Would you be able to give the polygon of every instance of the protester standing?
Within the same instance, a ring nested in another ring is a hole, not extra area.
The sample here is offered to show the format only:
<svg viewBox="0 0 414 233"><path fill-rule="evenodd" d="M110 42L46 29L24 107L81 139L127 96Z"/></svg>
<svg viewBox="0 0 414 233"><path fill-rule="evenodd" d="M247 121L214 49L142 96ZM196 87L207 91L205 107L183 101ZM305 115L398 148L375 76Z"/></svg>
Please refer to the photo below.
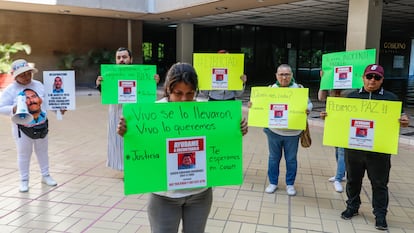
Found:
<svg viewBox="0 0 414 233"><path fill-rule="evenodd" d="M14 80L3 92L0 101L0 113L6 115L12 116L16 114L17 106L17 99L18 95L24 95L26 99L26 103L29 113L33 115L33 120L26 124L12 124L12 134L15 140L17 149L17 158L20 176L20 183L19 192L29 192L29 175L31 155L34 149L39 165L42 178L42 182L50 186L56 186L57 182L50 176L49 171L48 140L48 123L46 111L42 111L44 95L44 87L42 83L33 79L33 75L37 72L36 68L31 67L27 61L23 59L17 59L12 64L12 73ZM64 109L60 112L64 113Z"/></svg>
<svg viewBox="0 0 414 233"><path fill-rule="evenodd" d="M207 91L208 99L210 101L221 101L232 100L236 100L236 98L241 97L244 91L246 84L247 80L247 76L246 74L242 74L240 77L240 78L243 83L243 85L242 90L234 91L236 90L211 90ZM218 53L221 54L226 54L229 52L226 50L219 50Z"/></svg>
<svg viewBox="0 0 414 233"><path fill-rule="evenodd" d="M389 200L388 185L391 166L391 155L383 153L345 148L345 159L347 178L346 191L347 197L346 206L346 210L341 213L342 218L348 220L357 215L361 204L360 194L362 186L363 177L366 171L371 184L372 192L372 206L375 217L375 228L379 230L387 230L388 228L386 217ZM348 98L353 98L379 100L398 101L398 97L391 92L384 90L382 85L384 81L384 70L382 66L377 64L371 64L366 67L362 79L365 86L347 95ZM407 127L409 124L409 119L407 115L402 113L399 122L401 127ZM328 117L325 111L321 116ZM387 137L387 135L382 136Z"/></svg>
<svg viewBox="0 0 414 233"><path fill-rule="evenodd" d="M274 128L265 128L264 131L268 139L269 154L268 169L269 184L265 191L267 193L274 193L278 187L279 169L281 158L283 153L286 161L286 191L288 195L292 196L296 195L296 190L294 186L297 170L297 155L299 138L302 130L297 130ZM301 88L294 80L292 70L290 66L286 64L282 64L277 68L276 77L276 83L270 87L275 88ZM308 105L305 111L309 114L313 106L310 100L308 98Z"/></svg>
<svg viewBox="0 0 414 233"><path fill-rule="evenodd" d="M182 221L183 227L183 232L196 233L200 233L204 232L208 216L211 208L212 200L212 188L190 188L192 189L176 190L153 193L149 196L148 213L152 233L171 233L178 232L180 221ZM196 72L190 64L184 63L176 63L168 70L164 86L164 97L157 102L174 102L195 101L196 94L198 89L198 81ZM127 131L125 119L121 118L117 129L118 134L123 135ZM241 130L243 136L247 133L247 123L244 119L241 123Z"/></svg>
<svg viewBox="0 0 414 233"><path fill-rule="evenodd" d="M340 147L335 147L335 157L337 164L336 172L335 176L329 178L328 180L329 182L333 182L333 184L335 191L340 193L343 192L343 187L341 183L342 182L346 180L345 173L345 171L344 148ZM318 93L318 100L321 101L326 101L326 99L329 92L329 96L334 97L341 97L342 90L338 89L328 91L326 90L319 90Z"/></svg>
<svg viewBox="0 0 414 233"><path fill-rule="evenodd" d="M116 170L123 171L124 169L123 146L123 138L116 134L117 125L119 121L122 114L122 104L110 104L108 112L108 148L107 161L106 166ZM121 47L117 49L115 56L116 64L128 65L133 63L133 59L131 51L128 48ZM101 82L105 79L101 76L98 76L96 80L96 86L99 91L101 91ZM157 84L160 79L157 73L154 77Z"/></svg>

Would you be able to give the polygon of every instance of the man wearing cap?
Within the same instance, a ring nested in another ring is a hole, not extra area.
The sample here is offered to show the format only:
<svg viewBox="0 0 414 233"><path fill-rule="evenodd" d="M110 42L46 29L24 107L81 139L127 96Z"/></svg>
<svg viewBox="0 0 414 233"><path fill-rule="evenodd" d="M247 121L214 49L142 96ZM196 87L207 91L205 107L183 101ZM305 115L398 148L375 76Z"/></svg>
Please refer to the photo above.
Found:
<svg viewBox="0 0 414 233"><path fill-rule="evenodd" d="M20 175L20 192L27 192L29 189L29 177L30 161L33 147L35 151L39 165L42 177L42 182L50 186L56 186L57 184L55 180L49 175L48 143L47 130L45 130L43 135L33 138L33 135L29 135L21 129L22 127L29 130L40 125L39 119L46 121L46 112L42 118L35 117L33 121L24 125L12 124L12 132L16 142L17 150L18 164ZM0 113L6 115L13 116L16 112L17 95L24 93L26 97L26 103L29 103L29 111L40 110L40 106L44 97L44 87L42 83L33 79L33 74L37 72L37 69L30 66L26 60L22 59L18 59L12 63L12 73L14 80L4 91L0 100Z"/></svg>
<svg viewBox="0 0 414 233"><path fill-rule="evenodd" d="M379 230L388 230L386 217L389 199L388 188L389 176L391 165L391 155L382 153L361 150L345 149L345 160L347 177L346 192L348 198L346 202L347 206L346 210L341 213L342 218L348 220L357 215L361 202L360 195L363 178L366 170L372 187L372 201L373 213L375 216L375 228ZM347 98L354 98L380 100L394 101L398 101L397 96L391 92L385 90L382 86L384 79L384 70L382 66L375 64L367 66L364 72L363 79L364 86L348 95ZM407 127L409 123L408 116L403 112L399 120L401 127Z"/></svg>

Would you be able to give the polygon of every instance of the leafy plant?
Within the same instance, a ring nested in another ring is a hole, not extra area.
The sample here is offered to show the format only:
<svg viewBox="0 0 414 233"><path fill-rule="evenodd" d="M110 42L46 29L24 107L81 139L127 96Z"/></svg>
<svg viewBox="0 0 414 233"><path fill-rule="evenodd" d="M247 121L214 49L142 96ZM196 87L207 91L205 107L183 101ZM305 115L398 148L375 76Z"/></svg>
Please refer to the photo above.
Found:
<svg viewBox="0 0 414 233"><path fill-rule="evenodd" d="M115 62L115 51L113 51L105 49L98 49L96 50L92 49L94 50L90 50L87 55L89 59L89 64L95 65L106 64L114 64Z"/></svg>
<svg viewBox="0 0 414 233"><path fill-rule="evenodd" d="M93 49L87 52L89 53L83 55L79 55L75 53L65 53L59 52L58 56L60 57L59 65L58 63L59 68L68 69L83 70L97 65L104 64L115 64L115 52L110 50L102 49Z"/></svg>
<svg viewBox="0 0 414 233"><path fill-rule="evenodd" d="M27 44L25 44L21 42L17 42L13 43L7 43L1 44L0 42L0 73L6 73L10 72L11 68L11 65L13 61L11 55L20 52L18 51L23 51L27 54L31 54L31 46Z"/></svg>

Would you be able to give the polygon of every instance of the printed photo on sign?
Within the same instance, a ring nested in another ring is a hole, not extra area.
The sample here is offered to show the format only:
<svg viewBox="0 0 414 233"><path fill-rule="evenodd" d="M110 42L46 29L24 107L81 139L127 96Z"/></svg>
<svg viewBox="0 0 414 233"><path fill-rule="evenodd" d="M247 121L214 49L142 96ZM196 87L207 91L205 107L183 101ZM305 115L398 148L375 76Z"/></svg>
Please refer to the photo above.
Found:
<svg viewBox="0 0 414 233"><path fill-rule="evenodd" d="M349 146L350 148L361 149L365 149L372 150L374 142L374 121L370 120L351 119L350 125Z"/></svg>
<svg viewBox="0 0 414 233"><path fill-rule="evenodd" d="M352 88L352 84L353 70L352 66L341 66L339 67L335 67L334 70L334 84L333 82L334 89L343 89Z"/></svg>
<svg viewBox="0 0 414 233"><path fill-rule="evenodd" d="M180 153L178 154L178 158L177 165L179 170L182 169L188 169L195 168L196 162L195 152L187 152L185 153Z"/></svg>
<svg viewBox="0 0 414 233"><path fill-rule="evenodd" d="M136 103L137 101L137 81L135 80L119 80L118 83L118 103Z"/></svg>
<svg viewBox="0 0 414 233"><path fill-rule="evenodd" d="M212 71L212 88L215 89L228 89L228 69L226 68L213 68Z"/></svg>
<svg viewBox="0 0 414 233"><path fill-rule="evenodd" d="M167 174L168 190L182 189L206 186L207 182L206 171L206 137L192 137L190 138L185 138L167 139Z"/></svg>
<svg viewBox="0 0 414 233"><path fill-rule="evenodd" d="M278 128L287 128L288 126L288 104L270 104L269 119L269 127Z"/></svg>
<svg viewBox="0 0 414 233"><path fill-rule="evenodd" d="M75 75L74 71L44 71L43 74L44 85L46 94L46 102L47 110L59 110L63 109L68 110L75 110L75 102L76 98L75 93Z"/></svg>

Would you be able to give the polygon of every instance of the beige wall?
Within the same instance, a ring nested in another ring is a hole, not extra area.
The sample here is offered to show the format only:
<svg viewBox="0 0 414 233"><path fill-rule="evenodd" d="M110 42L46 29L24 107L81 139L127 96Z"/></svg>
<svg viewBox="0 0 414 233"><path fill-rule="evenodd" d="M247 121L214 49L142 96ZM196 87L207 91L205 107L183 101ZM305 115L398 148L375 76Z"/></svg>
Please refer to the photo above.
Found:
<svg viewBox="0 0 414 233"><path fill-rule="evenodd" d="M7 11L0 10L0 43L9 43L20 41L31 45L32 49L31 55L26 55L21 52L13 56L14 59L19 58L25 58L30 62L34 62L39 71L48 70L54 70L58 69L60 55L66 53L85 54L92 49L105 49L114 50L121 46L128 47L128 33L127 20L92 17L50 14L32 13L27 12ZM137 63L141 61L142 53L142 21L132 21L132 46L134 61ZM76 72L76 81L77 85L93 84L96 77L96 71ZM36 79L42 80L41 74L35 75Z"/></svg>

